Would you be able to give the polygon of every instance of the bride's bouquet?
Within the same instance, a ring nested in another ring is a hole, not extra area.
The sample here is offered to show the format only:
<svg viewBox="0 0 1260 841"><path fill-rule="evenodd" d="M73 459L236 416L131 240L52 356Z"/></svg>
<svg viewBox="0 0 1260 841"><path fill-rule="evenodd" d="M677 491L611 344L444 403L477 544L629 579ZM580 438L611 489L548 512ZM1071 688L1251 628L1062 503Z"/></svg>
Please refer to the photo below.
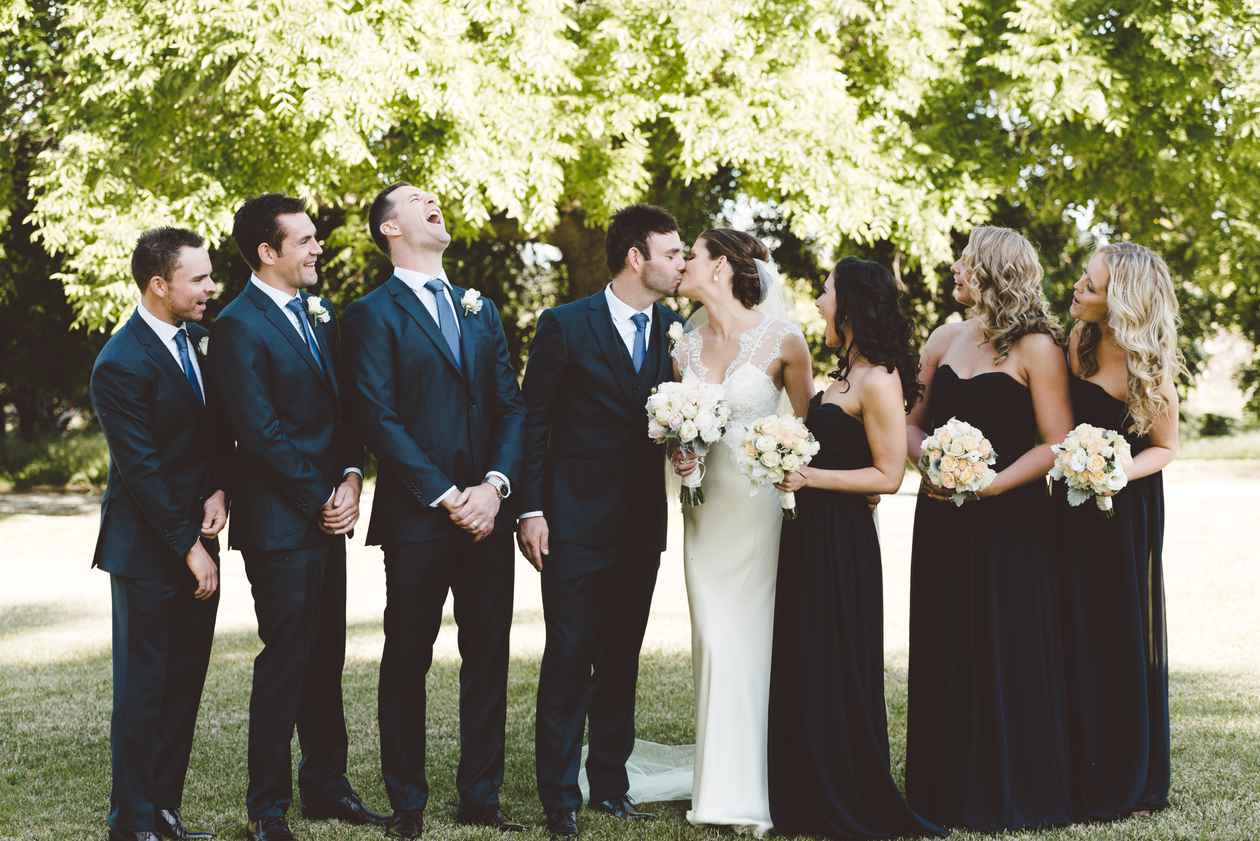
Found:
<svg viewBox="0 0 1260 841"><path fill-rule="evenodd" d="M683 477L681 498L684 504L700 505L704 500L701 488L704 470L703 460L709 446L722 437L730 417L730 409L723 397L722 385L695 381L683 382L666 382L654 389L645 406L648 419L648 436L653 442L679 447L685 454L697 456L700 463L698 469Z"/></svg>
<svg viewBox="0 0 1260 841"><path fill-rule="evenodd" d="M790 416L771 415L759 419L751 424L742 444L735 452L736 462L740 470L751 482L754 494L761 486L780 484L786 475L808 464L820 449L820 445L800 419ZM780 492L780 501L786 519L796 518L795 494L791 492Z"/></svg>
<svg viewBox="0 0 1260 841"><path fill-rule="evenodd" d="M1075 508L1093 496L1097 507L1109 518L1114 516L1112 496L1127 485L1128 479L1120 463L1130 455L1130 444L1119 432L1082 423L1072 430L1062 442L1051 447L1057 457L1049 475L1053 480L1063 480L1067 487L1067 502Z"/></svg>
<svg viewBox="0 0 1260 841"><path fill-rule="evenodd" d="M973 499L994 480L996 473L990 466L996 462L996 453L992 445L979 429L956 418L952 418L924 439L918 466L925 479L933 485L950 492L950 499L960 508L968 499Z"/></svg>

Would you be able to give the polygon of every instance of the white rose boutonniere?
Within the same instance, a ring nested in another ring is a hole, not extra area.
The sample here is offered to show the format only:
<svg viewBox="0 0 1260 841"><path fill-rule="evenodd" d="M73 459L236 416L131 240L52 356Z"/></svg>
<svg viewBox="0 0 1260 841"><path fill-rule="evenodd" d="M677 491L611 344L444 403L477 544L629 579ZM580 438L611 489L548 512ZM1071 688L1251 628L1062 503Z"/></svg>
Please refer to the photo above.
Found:
<svg viewBox="0 0 1260 841"><path fill-rule="evenodd" d="M208 356L209 340L209 336L203 336L198 343L198 348L202 357Z"/></svg>
<svg viewBox="0 0 1260 841"><path fill-rule="evenodd" d="M480 314L483 304L481 293L472 289L468 289L462 297L461 302L465 316Z"/></svg>
<svg viewBox="0 0 1260 841"><path fill-rule="evenodd" d="M683 325L679 322L675 322L668 328L669 348L670 352L673 353L684 336L684 330Z"/></svg>
<svg viewBox="0 0 1260 841"><path fill-rule="evenodd" d="M319 323L328 323L331 317L329 311L325 306L323 300L317 296L309 296L306 300L308 314Z"/></svg>

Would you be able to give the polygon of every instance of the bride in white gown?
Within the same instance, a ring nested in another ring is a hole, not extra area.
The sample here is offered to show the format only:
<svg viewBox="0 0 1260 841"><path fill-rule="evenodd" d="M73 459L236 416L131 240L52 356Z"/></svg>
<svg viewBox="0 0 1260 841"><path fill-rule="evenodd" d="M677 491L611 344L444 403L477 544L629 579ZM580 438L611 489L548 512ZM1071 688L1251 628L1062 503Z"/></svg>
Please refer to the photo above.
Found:
<svg viewBox="0 0 1260 841"><path fill-rule="evenodd" d="M770 828L767 774L767 720L775 592L781 519L778 496L772 487L753 490L734 462L733 451L754 419L787 410L803 417L813 391L811 359L799 326L788 318L780 284L768 264L766 247L753 236L726 228L702 233L692 250L678 294L702 303L704 309L674 350L676 374L680 379L722 383L732 418L723 439L709 449L703 464L704 505L685 508L684 563L692 626L692 657L697 709L695 762L689 823L745 827L760 835Z"/></svg>

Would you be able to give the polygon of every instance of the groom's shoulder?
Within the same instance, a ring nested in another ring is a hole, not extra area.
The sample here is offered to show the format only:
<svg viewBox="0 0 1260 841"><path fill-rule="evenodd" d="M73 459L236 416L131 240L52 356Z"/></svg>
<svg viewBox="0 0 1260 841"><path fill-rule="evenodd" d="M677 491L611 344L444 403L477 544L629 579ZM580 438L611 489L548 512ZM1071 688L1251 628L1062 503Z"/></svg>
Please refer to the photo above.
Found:
<svg viewBox="0 0 1260 841"><path fill-rule="evenodd" d="M552 307L545 311L544 315L549 315L562 323L567 323L585 315L589 310L596 296L592 295Z"/></svg>

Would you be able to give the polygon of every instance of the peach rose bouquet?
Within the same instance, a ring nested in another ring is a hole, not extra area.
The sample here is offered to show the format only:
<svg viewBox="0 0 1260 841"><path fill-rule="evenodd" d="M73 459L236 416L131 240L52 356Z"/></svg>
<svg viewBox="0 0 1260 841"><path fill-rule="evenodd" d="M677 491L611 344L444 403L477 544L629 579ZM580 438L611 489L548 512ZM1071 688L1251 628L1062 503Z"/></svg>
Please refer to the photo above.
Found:
<svg viewBox="0 0 1260 841"><path fill-rule="evenodd" d="M1051 447L1057 458L1049 474L1052 479L1065 481L1067 489L1067 502L1075 508L1092 497L1098 509L1109 518L1114 515L1112 496L1126 486L1128 481L1123 465L1130 457L1130 445L1119 432L1082 423L1072 430L1062 442Z"/></svg>
<svg viewBox="0 0 1260 841"><path fill-rule="evenodd" d="M750 480L754 495L762 486L780 484L786 475L808 464L820 449L820 445L801 420L792 416L770 415L754 421L749 427L743 442L735 451L736 463L742 474ZM786 519L794 519L796 515L795 493L780 491L780 502Z"/></svg>
<svg viewBox="0 0 1260 841"><path fill-rule="evenodd" d="M923 442L918 467L924 478L933 485L945 491L956 506L961 507L967 500L978 498L978 493L990 485L997 474L991 467L996 461L996 452L991 443L977 427L956 418L951 419L936 429Z"/></svg>

